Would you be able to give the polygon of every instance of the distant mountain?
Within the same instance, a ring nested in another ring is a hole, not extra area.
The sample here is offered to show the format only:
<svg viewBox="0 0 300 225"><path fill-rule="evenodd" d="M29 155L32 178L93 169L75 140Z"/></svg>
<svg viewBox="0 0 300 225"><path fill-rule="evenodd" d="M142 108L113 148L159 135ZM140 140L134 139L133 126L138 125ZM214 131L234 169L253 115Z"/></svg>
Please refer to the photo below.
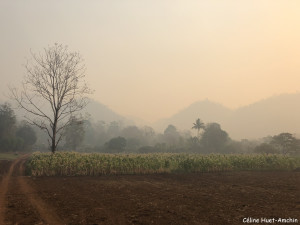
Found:
<svg viewBox="0 0 300 225"><path fill-rule="evenodd" d="M211 122L218 122L224 130L228 132L233 139L242 139L246 138L249 139L260 138L271 135L275 135L284 132L289 132L295 134L300 134L300 93L296 94L284 94L268 98L247 106L241 107L235 110L231 110L217 103L214 103L207 100L197 102L193 104L169 118L157 122L152 126L162 132L170 123L182 130L186 129L190 130L194 121L199 118L206 123Z"/></svg>
<svg viewBox="0 0 300 225"><path fill-rule="evenodd" d="M116 121L121 121L125 125L131 125L135 123L132 120L128 119L121 115L115 112L108 107L103 104L91 99L90 101L89 99L89 103L80 113L84 116L87 112L91 117L91 118L94 122L101 121L109 122ZM27 113L23 110L19 109L12 104L12 106L19 121L20 120L26 119L24 117L25 113L30 119L33 116ZM48 114L50 113L50 109L44 109Z"/></svg>
<svg viewBox="0 0 300 225"><path fill-rule="evenodd" d="M223 124L229 119L233 111L220 104L212 102L208 100L203 101L199 101L194 103L171 117L167 119L163 119L156 122L153 126L156 130L162 131L170 124L175 125L178 129L185 130L190 130L194 123L197 118L199 118L206 123L211 122L215 122Z"/></svg>
<svg viewBox="0 0 300 225"><path fill-rule="evenodd" d="M96 122L97 121L103 121L107 122L116 121L122 121L126 123L133 123L133 122L124 117L110 109L110 108L99 102L94 100L90 100L89 104L86 107L82 112L82 114L86 113L90 114L92 119Z"/></svg>
<svg viewBox="0 0 300 225"><path fill-rule="evenodd" d="M232 137L241 138L255 138L278 134L282 132L289 132L295 134L300 134L300 94L283 94L278 96L274 96L244 107L239 108L235 110L228 122L230 126L228 127L228 131Z"/></svg>
<svg viewBox="0 0 300 225"><path fill-rule="evenodd" d="M251 139L260 138L281 133L282 132L289 132L298 135L300 134L300 93L296 94L284 94L268 98L257 102L247 106L241 107L235 110L232 110L220 104L212 102L208 100L200 101L196 102L172 116L172 117L160 120L150 126L160 132L163 132L169 124L172 124L181 130L190 130L193 124L197 118L200 118L204 123L215 122L219 123L224 130L227 131L230 137L237 140L246 138ZM123 125L147 125L141 120L131 117L125 117L115 112L108 107L94 100L91 100L87 107L82 112L84 115L87 111L95 122L101 120L106 122L117 121L122 121ZM25 113L15 109L18 119L22 120Z"/></svg>

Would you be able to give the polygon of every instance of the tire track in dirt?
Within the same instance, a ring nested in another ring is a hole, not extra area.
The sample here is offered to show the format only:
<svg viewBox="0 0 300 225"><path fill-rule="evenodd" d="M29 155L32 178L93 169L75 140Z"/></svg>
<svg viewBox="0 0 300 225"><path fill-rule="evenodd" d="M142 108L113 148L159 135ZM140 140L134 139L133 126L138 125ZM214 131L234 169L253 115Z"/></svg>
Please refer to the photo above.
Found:
<svg viewBox="0 0 300 225"><path fill-rule="evenodd" d="M37 191L32 188L26 181L26 177L23 176L25 168L24 167L25 159L23 159L20 164L19 171L19 175L17 178L20 188L31 204L38 212L41 218L46 224L53 225L62 225L66 224L62 221L62 219L58 217L52 209L39 197Z"/></svg>
<svg viewBox="0 0 300 225"><path fill-rule="evenodd" d="M6 206L5 197L8 189L9 183L10 180L14 169L15 165L21 161L21 158L18 159L13 161L13 162L10 166L8 173L5 175L4 176L0 185L0 225L4 224L5 214L6 210Z"/></svg>

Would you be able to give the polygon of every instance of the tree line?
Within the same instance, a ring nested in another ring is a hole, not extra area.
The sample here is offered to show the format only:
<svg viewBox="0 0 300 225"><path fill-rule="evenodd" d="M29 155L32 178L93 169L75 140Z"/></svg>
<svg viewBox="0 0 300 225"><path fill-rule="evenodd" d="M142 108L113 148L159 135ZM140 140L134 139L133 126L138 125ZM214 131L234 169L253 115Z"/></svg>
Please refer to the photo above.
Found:
<svg viewBox="0 0 300 225"><path fill-rule="evenodd" d="M17 122L16 117L14 111L8 103L0 104L0 152L11 152L26 151L30 151L35 143L37 139L36 134L33 128L25 122Z"/></svg>
<svg viewBox="0 0 300 225"><path fill-rule="evenodd" d="M66 135L66 140L63 149L68 150L74 150L88 152L121 153L119 152L133 153L178 152L210 154L211 153L219 153L223 154L234 153L253 153L276 154L292 155L299 154L300 144L300 140L290 133L282 133L277 135L264 138L260 140L249 140L245 139L238 141L231 139L226 131L222 129L220 124L216 123L203 123L200 119L196 119L195 123L191 126L191 130L181 131L171 124L167 126L162 133L158 133L150 126L139 127L132 125L128 126L124 126L122 122L114 121L107 123L103 121L99 121L95 123L88 119L82 120L75 118L67 128ZM192 129L197 131L197 135L193 135Z"/></svg>
<svg viewBox="0 0 300 225"><path fill-rule="evenodd" d="M181 131L171 124L167 126L163 132L159 133L149 126L139 127L132 125L126 126L120 121L113 121L108 123L103 121L93 122L91 118L71 116L63 133L63 138L58 146L58 150L63 151L95 152L112 153L156 153L160 152L171 153L177 152L210 154L211 153L219 153L223 154L234 153L255 153L274 154L295 155L299 154L300 144L300 140L290 133L285 132L274 136L265 137L260 140L246 140L236 141L231 139L226 131L222 129L220 124L216 123L204 123L198 118L192 123L191 130ZM43 135L34 127L25 121L17 121L14 111L8 103L0 104L0 152L16 152L37 150L42 151L48 151L52 143L47 141L47 135ZM197 131L197 135L193 135L193 130Z"/></svg>

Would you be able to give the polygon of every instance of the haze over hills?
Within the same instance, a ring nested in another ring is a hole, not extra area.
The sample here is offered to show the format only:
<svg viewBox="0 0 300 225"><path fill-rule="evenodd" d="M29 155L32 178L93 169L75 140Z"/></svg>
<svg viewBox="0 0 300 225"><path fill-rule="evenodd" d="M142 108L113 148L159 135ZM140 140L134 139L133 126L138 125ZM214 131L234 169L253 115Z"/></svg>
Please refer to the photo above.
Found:
<svg viewBox="0 0 300 225"><path fill-rule="evenodd" d="M121 121L125 123L126 124L131 124L134 122L115 112L108 107L103 104L99 102L94 100L90 100L89 104L86 107L82 112L82 114L86 113L90 114L91 117L95 122L100 121L110 122L115 121Z"/></svg>
<svg viewBox="0 0 300 225"><path fill-rule="evenodd" d="M100 121L104 121L108 123L114 121L122 121L123 124L126 125L134 124L135 123L131 120L115 112L108 107L101 103L97 101L90 99L88 105L80 112L84 117L87 113L89 115L91 119L95 122ZM17 108L17 106L16 108L12 102L12 107L19 121L24 119L25 111ZM48 114L50 113L50 109L45 109ZM0 100L0 104L3 104L5 101ZM26 115L29 116L30 119L31 117L30 113ZM10 102L12 101L7 101Z"/></svg>
<svg viewBox="0 0 300 225"><path fill-rule="evenodd" d="M219 123L224 130L227 131L230 137L237 140L246 138L251 139L260 138L281 133L282 132L289 132L295 134L300 134L300 93L295 94L285 94L274 96L234 110L228 108L218 103L212 102L208 100L200 101L194 103L169 118L162 119L152 124L148 124L140 119L136 119L135 117L125 117L115 112L108 107L94 100L91 100L87 107L82 112L83 116L86 113L90 114L93 122L104 121L108 123L114 121L121 121L124 126L130 125L134 125L142 126L146 125L151 126L158 132L163 132L170 123L175 126L180 130L190 130L197 118L200 118L204 123L215 122ZM23 120L23 112L15 110L18 119Z"/></svg>
<svg viewBox="0 0 300 225"><path fill-rule="evenodd" d="M192 104L169 118L159 120L153 124L153 127L158 130L163 131L169 124L173 124L175 126L179 129L184 130L190 130L193 124L197 118L199 118L206 123L211 122L216 122L222 124L229 119L233 112L233 111L220 104L212 102L208 100L199 101Z"/></svg>
<svg viewBox="0 0 300 225"><path fill-rule="evenodd" d="M211 102L207 100L197 102L193 104L169 118L156 122L153 127L162 131L168 124L172 124L179 129L190 130L194 121L199 117L204 123L215 122L219 123L224 130L228 132L231 138L236 139L242 139L246 138L249 139L260 138L271 135L275 135L284 132L289 132L295 134L300 134L300 93L296 94L283 94L278 96L274 96L257 102L256 103L233 110L219 104Z"/></svg>
<svg viewBox="0 0 300 225"><path fill-rule="evenodd" d="M228 122L228 131L232 138L256 138L263 137L269 135L274 135L278 134L282 132L287 132L295 134L300 134L300 93L295 94L283 94L278 96L274 96L257 102L253 104L236 109Z"/></svg>

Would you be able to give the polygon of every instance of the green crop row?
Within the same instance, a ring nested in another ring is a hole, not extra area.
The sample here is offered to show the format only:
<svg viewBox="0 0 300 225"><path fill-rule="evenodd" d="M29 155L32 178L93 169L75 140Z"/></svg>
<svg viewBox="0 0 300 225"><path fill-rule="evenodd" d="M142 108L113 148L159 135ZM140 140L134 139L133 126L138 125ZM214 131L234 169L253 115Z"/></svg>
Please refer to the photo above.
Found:
<svg viewBox="0 0 300 225"><path fill-rule="evenodd" d="M104 154L92 153L88 154L71 152L59 152L54 154L50 153L33 153L26 163L28 173L33 176L95 176L111 174L142 174L161 173L184 172L208 172L231 171L254 170L292 170L300 167L300 157L287 157L280 155L220 155L216 154L212 155L190 154Z"/></svg>

